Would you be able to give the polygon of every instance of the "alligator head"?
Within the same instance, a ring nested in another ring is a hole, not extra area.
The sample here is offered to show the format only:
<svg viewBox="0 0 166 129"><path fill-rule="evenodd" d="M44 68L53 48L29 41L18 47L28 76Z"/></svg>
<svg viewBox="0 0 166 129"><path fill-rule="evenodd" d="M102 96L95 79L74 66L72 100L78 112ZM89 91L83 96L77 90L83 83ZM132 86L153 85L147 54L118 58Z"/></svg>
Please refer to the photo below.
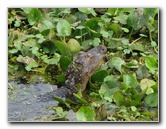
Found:
<svg viewBox="0 0 166 129"><path fill-rule="evenodd" d="M76 93L78 90L77 85L79 84L81 85L81 89L83 92L86 88L86 84L87 85L89 79L94 73L103 61L103 56L104 58L107 51L107 48L105 46L101 45L98 46L93 48L86 52L79 52L77 56L69 66L66 72L66 78L65 87L69 89L71 93Z"/></svg>

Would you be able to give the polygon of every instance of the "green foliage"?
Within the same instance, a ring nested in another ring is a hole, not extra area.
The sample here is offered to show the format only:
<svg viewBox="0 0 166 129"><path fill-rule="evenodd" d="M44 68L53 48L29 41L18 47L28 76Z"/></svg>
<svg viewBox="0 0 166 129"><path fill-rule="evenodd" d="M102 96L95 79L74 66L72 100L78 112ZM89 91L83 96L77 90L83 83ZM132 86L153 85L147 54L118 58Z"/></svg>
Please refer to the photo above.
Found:
<svg viewBox="0 0 166 129"><path fill-rule="evenodd" d="M110 64L108 64L110 68L115 68L121 73L124 71L122 67L122 65L125 65L126 64L125 61L118 57L113 57L109 63Z"/></svg>
<svg viewBox="0 0 166 129"><path fill-rule="evenodd" d="M71 34L71 29L70 25L67 21L62 19L63 20L60 20L57 24L56 29L57 27L58 36L64 36L62 37L66 36L70 36Z"/></svg>
<svg viewBox="0 0 166 129"><path fill-rule="evenodd" d="M145 103L149 105L151 107L157 107L158 103L158 94L156 93L155 93L148 95L145 99Z"/></svg>
<svg viewBox="0 0 166 129"><path fill-rule="evenodd" d="M81 48L80 49L80 45L78 41L74 39L71 39L67 42L69 43L67 44L70 49L71 52L75 52L78 53L79 52Z"/></svg>
<svg viewBox="0 0 166 129"><path fill-rule="evenodd" d="M63 108L59 107L53 107L53 111L54 110L56 115L55 115L53 119L56 120L60 120L65 117L68 113L67 111L63 111Z"/></svg>
<svg viewBox="0 0 166 129"><path fill-rule="evenodd" d="M97 72L91 77L93 78L91 78L93 82L103 82L104 78L108 75L108 72L104 70L102 70Z"/></svg>
<svg viewBox="0 0 166 129"><path fill-rule="evenodd" d="M147 58L146 56L145 62L146 66L150 71L152 74L156 72L157 69L158 71L158 64L154 57L150 56L148 56Z"/></svg>
<svg viewBox="0 0 166 129"><path fill-rule="evenodd" d="M37 9L35 8L31 9L31 10L28 15L28 21L30 25L33 25L40 20L41 20L42 16L41 12Z"/></svg>
<svg viewBox="0 0 166 129"><path fill-rule="evenodd" d="M68 99L64 100L54 96L54 99L64 105L74 110L77 116L77 120L82 121L94 121L98 120L119 121L158 121L158 65L158 8L75 8L8 8L8 67L9 79L25 79L30 81L34 74L44 76L46 81L58 84L64 84L65 80L65 73L68 67L79 51L86 51L91 48L101 44L106 46L108 48L107 59L91 78L88 84L84 95L80 92L74 95L76 102ZM65 117L67 113L63 108L57 107L55 110L55 120Z"/></svg>
<svg viewBox="0 0 166 129"><path fill-rule="evenodd" d="M94 121L95 115L94 110L89 106L82 106L77 112L77 120L80 121Z"/></svg>

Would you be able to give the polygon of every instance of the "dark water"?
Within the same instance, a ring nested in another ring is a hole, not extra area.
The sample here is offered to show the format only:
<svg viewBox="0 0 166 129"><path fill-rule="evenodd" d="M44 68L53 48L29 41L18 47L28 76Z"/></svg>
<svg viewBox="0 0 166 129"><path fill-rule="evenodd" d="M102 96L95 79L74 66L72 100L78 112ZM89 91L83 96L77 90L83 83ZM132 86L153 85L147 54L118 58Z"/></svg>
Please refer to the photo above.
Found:
<svg viewBox="0 0 166 129"><path fill-rule="evenodd" d="M54 117L54 111L50 108L53 106L59 105L58 104L58 102L57 102L50 97L52 99L41 99L39 96L43 95L48 92L50 92L57 89L57 87L56 85L52 85L48 83L46 84L42 83L30 84L19 84L13 81L9 81L8 84L8 120L9 122L13 122L24 121L24 122L29 121L51 121ZM71 110L70 109L66 118L70 121L76 121L76 117L75 113Z"/></svg>

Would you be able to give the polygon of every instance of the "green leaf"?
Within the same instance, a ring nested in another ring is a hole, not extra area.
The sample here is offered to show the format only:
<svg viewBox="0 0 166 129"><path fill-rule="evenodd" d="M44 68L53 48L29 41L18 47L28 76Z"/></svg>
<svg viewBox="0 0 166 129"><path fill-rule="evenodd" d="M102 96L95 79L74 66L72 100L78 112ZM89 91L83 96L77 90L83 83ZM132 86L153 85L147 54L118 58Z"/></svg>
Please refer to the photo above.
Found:
<svg viewBox="0 0 166 129"><path fill-rule="evenodd" d="M140 66L137 70L136 72L138 80L139 79L147 78L151 75L150 74L146 66L144 65L142 66Z"/></svg>
<svg viewBox="0 0 166 129"><path fill-rule="evenodd" d="M57 28L58 35L61 36L70 36L71 34L71 27L69 23L67 23L69 22L63 19L61 19L57 24L56 28Z"/></svg>
<svg viewBox="0 0 166 129"><path fill-rule="evenodd" d="M91 15L96 16L97 15L93 9L94 8L78 8L79 11L87 14L93 14Z"/></svg>
<svg viewBox="0 0 166 129"><path fill-rule="evenodd" d="M150 56L148 56L147 58L146 56L145 62L146 66L150 71L150 72L154 73L157 69L158 71L158 64L154 57Z"/></svg>
<svg viewBox="0 0 166 129"><path fill-rule="evenodd" d="M24 46L32 47L36 47L37 45L37 44L35 39L28 39L25 43L24 41Z"/></svg>
<svg viewBox="0 0 166 129"><path fill-rule="evenodd" d="M131 51L129 49L125 49L123 50L124 54L130 54Z"/></svg>
<svg viewBox="0 0 166 129"><path fill-rule="evenodd" d="M59 107L54 107L55 115L56 113L57 117L56 115L54 119L58 119L63 118L66 116L67 116L68 112L67 111L63 111L63 108Z"/></svg>
<svg viewBox="0 0 166 129"><path fill-rule="evenodd" d="M137 26L138 19L138 15L135 13L131 13L133 14L130 14L127 20L127 24L135 30L138 30L139 28Z"/></svg>
<svg viewBox="0 0 166 129"><path fill-rule="evenodd" d="M114 24L110 25L110 29L115 33L117 34L120 33L121 30L121 26L119 24L113 23Z"/></svg>
<svg viewBox="0 0 166 129"><path fill-rule="evenodd" d="M121 28L124 32L128 33L129 31L129 29L127 28Z"/></svg>
<svg viewBox="0 0 166 129"><path fill-rule="evenodd" d="M122 65L126 65L125 61L118 57L113 57L111 61L108 63L109 67L113 68L114 66L121 74L123 72Z"/></svg>
<svg viewBox="0 0 166 129"><path fill-rule="evenodd" d="M86 20L87 18L88 20L87 14L81 12L77 12L74 14L78 22L79 21L80 21L84 23Z"/></svg>
<svg viewBox="0 0 166 129"><path fill-rule="evenodd" d="M24 68L28 71L32 70L31 69L31 68L38 67L38 65L36 61L34 60L30 60L30 63Z"/></svg>
<svg viewBox="0 0 166 129"><path fill-rule="evenodd" d="M122 92L122 91L119 90L115 92L113 96L114 101L118 107L119 106L120 106L124 104L125 102L124 98L125 98Z"/></svg>
<svg viewBox="0 0 166 129"><path fill-rule="evenodd" d="M40 32L44 31L45 30L50 30L56 27L55 26L51 21L50 21L45 19L43 20L38 24L38 28Z"/></svg>
<svg viewBox="0 0 166 129"><path fill-rule="evenodd" d="M21 8L24 12L28 14L32 9L33 8Z"/></svg>
<svg viewBox="0 0 166 129"><path fill-rule="evenodd" d="M108 8L107 13L113 16L117 14L116 13L118 9L119 8Z"/></svg>
<svg viewBox="0 0 166 129"><path fill-rule="evenodd" d="M123 13L120 13L119 16L114 17L114 19L124 25L128 23L126 21L128 17L128 16Z"/></svg>
<svg viewBox="0 0 166 129"><path fill-rule="evenodd" d="M146 92L147 96L148 95L154 92L155 91L151 88L148 88Z"/></svg>
<svg viewBox="0 0 166 129"><path fill-rule="evenodd" d="M137 43L131 44L130 48L133 50L137 50L143 52L145 51L145 46L143 45L139 42Z"/></svg>
<svg viewBox="0 0 166 129"><path fill-rule="evenodd" d="M79 52L81 48L81 47L78 41L72 38L68 41L68 43L67 44L71 51L74 52Z"/></svg>
<svg viewBox="0 0 166 129"><path fill-rule="evenodd" d="M102 20L99 18L93 18L85 22L85 24L84 24L87 29L88 30L96 37L97 37L101 36L100 31L101 29L99 25L97 24Z"/></svg>
<svg viewBox="0 0 166 129"><path fill-rule="evenodd" d="M18 50L14 48L14 49L9 50L9 53L13 54L18 52Z"/></svg>
<svg viewBox="0 0 166 129"><path fill-rule="evenodd" d="M107 119L111 121L116 121L118 120L114 117L108 117Z"/></svg>
<svg viewBox="0 0 166 129"><path fill-rule="evenodd" d="M104 83L103 83L100 88L99 93L100 95L103 99L108 101L111 102L113 101L113 96L116 91L119 90L119 86L116 82L112 81L108 81Z"/></svg>
<svg viewBox="0 0 166 129"><path fill-rule="evenodd" d="M14 45L17 50L22 50L22 47L23 45L21 41L18 41L14 42Z"/></svg>
<svg viewBox="0 0 166 129"><path fill-rule="evenodd" d="M104 78L108 75L108 72L105 70L101 70L99 71L94 74L93 74L91 78L92 82L103 82Z"/></svg>
<svg viewBox="0 0 166 129"><path fill-rule="evenodd" d="M138 61L134 59L133 60L127 63L127 66L130 68L138 68L139 66L138 65Z"/></svg>
<svg viewBox="0 0 166 129"><path fill-rule="evenodd" d="M92 45L95 47L99 45L101 41L100 40L99 38L94 38L93 42L92 40Z"/></svg>
<svg viewBox="0 0 166 129"><path fill-rule="evenodd" d="M101 33L103 37L107 38L109 35L109 33L107 31L103 30L99 33Z"/></svg>
<svg viewBox="0 0 166 129"><path fill-rule="evenodd" d="M54 41L55 45L60 52L63 56L69 56L70 54L70 50L66 43L65 43L58 41Z"/></svg>
<svg viewBox="0 0 166 129"><path fill-rule="evenodd" d="M59 61L60 59L60 55L57 53L55 53L53 58L49 59L49 64L55 64L56 65Z"/></svg>
<svg viewBox="0 0 166 129"><path fill-rule="evenodd" d="M36 55L38 52L39 48L38 47L34 47L31 49L33 54Z"/></svg>
<svg viewBox="0 0 166 129"><path fill-rule="evenodd" d="M152 17L153 19L154 17L158 12L158 8L144 8L144 11L147 15Z"/></svg>
<svg viewBox="0 0 166 129"><path fill-rule="evenodd" d="M73 94L76 99L78 103L83 104L87 104L88 102L81 96L83 95L78 95L78 92L77 94L73 93Z"/></svg>
<svg viewBox="0 0 166 129"><path fill-rule="evenodd" d="M142 37L147 37L147 35L143 34L138 34Z"/></svg>
<svg viewBox="0 0 166 129"><path fill-rule="evenodd" d="M57 48L55 43L51 41L47 41L45 42L44 42L41 44L42 48L42 50L44 53L53 54L57 52ZM58 41L57 40L57 42L58 42Z"/></svg>
<svg viewBox="0 0 166 129"><path fill-rule="evenodd" d="M17 56L17 61L20 62L21 62L27 65L25 68L28 72L29 70L30 72L31 68L36 67L38 67L38 63L32 58L27 56L25 57L24 57L21 55L20 54L18 58Z"/></svg>
<svg viewBox="0 0 166 129"><path fill-rule="evenodd" d="M112 76L114 75L109 75L104 78L104 82L111 81L115 81L114 77Z"/></svg>
<svg viewBox="0 0 166 129"><path fill-rule="evenodd" d="M89 50L91 46L90 43L91 45L92 40L90 39L91 40L86 40L81 43L81 46L83 50Z"/></svg>
<svg viewBox="0 0 166 129"><path fill-rule="evenodd" d="M154 40L153 42L152 40L151 45L153 47L157 46L157 44Z"/></svg>
<svg viewBox="0 0 166 129"><path fill-rule="evenodd" d="M134 89L137 85L137 81L135 76L131 74L126 74L128 75L123 75L123 85L125 85L127 87L134 87Z"/></svg>
<svg viewBox="0 0 166 129"><path fill-rule="evenodd" d="M125 45L128 45L129 43L129 39L125 38L121 38L121 43Z"/></svg>
<svg viewBox="0 0 166 129"><path fill-rule="evenodd" d="M92 8L78 8L78 10L84 13L89 14L91 9Z"/></svg>
<svg viewBox="0 0 166 129"><path fill-rule="evenodd" d="M65 80L65 75L57 75L56 78L57 82L62 83L64 83L66 79Z"/></svg>
<svg viewBox="0 0 166 129"><path fill-rule="evenodd" d="M139 13L134 12L132 13L128 16L127 23L127 24L135 30L137 30L144 26L146 24L147 20L146 16L144 14L142 15L137 14Z"/></svg>
<svg viewBox="0 0 166 129"><path fill-rule="evenodd" d="M70 59L64 56L62 56L60 60L60 66L63 71L66 71L68 67L71 62Z"/></svg>
<svg viewBox="0 0 166 129"><path fill-rule="evenodd" d="M41 11L35 8L34 8L32 9L31 10L28 15L28 21L30 25L33 25L40 20L41 20L42 16L41 12L39 12Z"/></svg>
<svg viewBox="0 0 166 129"><path fill-rule="evenodd" d="M20 21L18 20L16 20L14 25L15 27L19 27L20 25Z"/></svg>
<svg viewBox="0 0 166 129"><path fill-rule="evenodd" d="M131 111L136 112L137 110L138 109L134 106L131 106Z"/></svg>
<svg viewBox="0 0 166 129"><path fill-rule="evenodd" d="M76 116L78 121L94 121L95 119L95 113L93 109L89 106L81 106L81 108L77 111Z"/></svg>
<svg viewBox="0 0 166 129"><path fill-rule="evenodd" d="M75 28L79 29L80 29L80 30L85 28L85 26L80 25Z"/></svg>
<svg viewBox="0 0 166 129"><path fill-rule="evenodd" d="M56 96L52 96L52 98L62 104L65 104L65 101L61 98Z"/></svg>
<svg viewBox="0 0 166 129"><path fill-rule="evenodd" d="M153 93L151 94L147 96L146 95L145 102L145 103L149 105L151 107L157 107L158 105L158 93Z"/></svg>

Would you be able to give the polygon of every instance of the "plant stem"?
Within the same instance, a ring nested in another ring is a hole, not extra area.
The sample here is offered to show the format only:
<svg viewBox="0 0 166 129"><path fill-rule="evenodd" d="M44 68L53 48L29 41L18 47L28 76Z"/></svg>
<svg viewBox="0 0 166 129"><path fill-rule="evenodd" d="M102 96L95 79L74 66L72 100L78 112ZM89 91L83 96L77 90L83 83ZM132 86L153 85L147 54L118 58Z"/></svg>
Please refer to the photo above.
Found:
<svg viewBox="0 0 166 129"><path fill-rule="evenodd" d="M132 44L136 42L142 38L143 37L140 37L138 38L131 43Z"/></svg>
<svg viewBox="0 0 166 129"><path fill-rule="evenodd" d="M66 43L66 37L64 35L63 42Z"/></svg>
<svg viewBox="0 0 166 129"><path fill-rule="evenodd" d="M129 36L129 42L132 35L133 31L133 27Z"/></svg>

